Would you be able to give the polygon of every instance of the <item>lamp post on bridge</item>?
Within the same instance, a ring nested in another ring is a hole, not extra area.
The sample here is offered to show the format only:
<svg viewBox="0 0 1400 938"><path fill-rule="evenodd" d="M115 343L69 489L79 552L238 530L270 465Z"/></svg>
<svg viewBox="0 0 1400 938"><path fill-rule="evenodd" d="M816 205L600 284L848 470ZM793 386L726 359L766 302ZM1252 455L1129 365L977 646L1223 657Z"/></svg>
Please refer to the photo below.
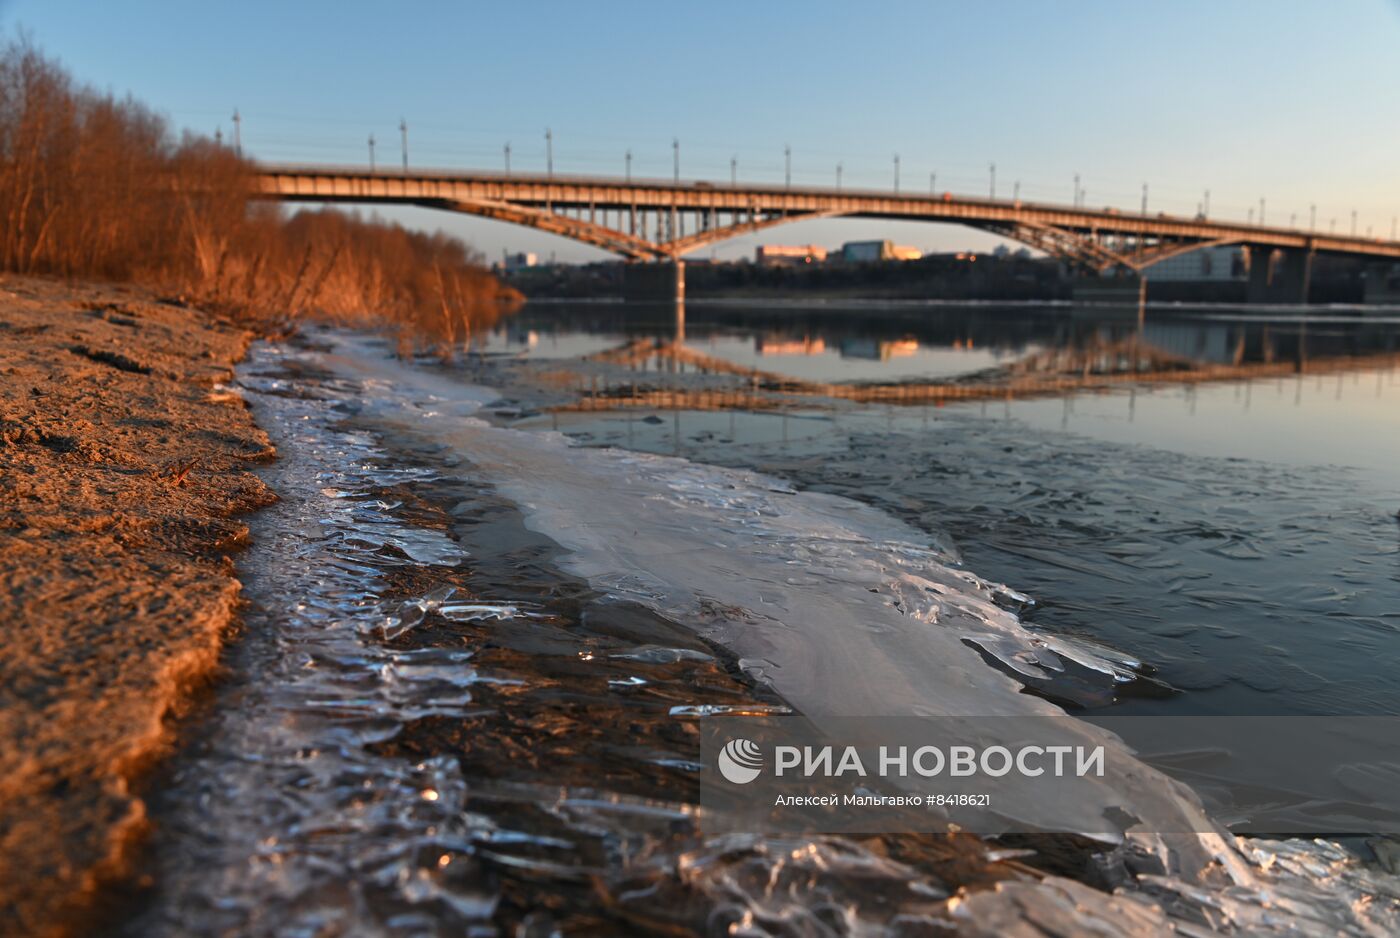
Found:
<svg viewBox="0 0 1400 938"><path fill-rule="evenodd" d="M1020 180L1016 180L1013 185L1013 203L1019 203Z"/></svg>
<svg viewBox="0 0 1400 938"><path fill-rule="evenodd" d="M929 192L930 196L936 196L936 171L930 173L929 182Z"/></svg>
<svg viewBox="0 0 1400 938"><path fill-rule="evenodd" d="M1354 208L1351 212L1351 236L1355 238L1357 231L1357 212Z"/></svg>
<svg viewBox="0 0 1400 938"><path fill-rule="evenodd" d="M632 152L629 148L625 154L625 176L626 182L630 184L632 176L632 172L631 168L632 164Z"/></svg>
<svg viewBox="0 0 1400 938"><path fill-rule="evenodd" d="M841 190L842 183L843 163L838 162L835 169L836 177L836 186L837 192Z"/></svg>
<svg viewBox="0 0 1400 938"><path fill-rule="evenodd" d="M990 174L990 198L994 200L996 196L996 165L994 161L989 164Z"/></svg>
<svg viewBox="0 0 1400 938"><path fill-rule="evenodd" d="M372 174L375 170L375 139L373 133L370 133L368 137L369 169Z"/></svg>
<svg viewBox="0 0 1400 938"><path fill-rule="evenodd" d="M896 153L893 157L894 174L893 181L893 190L896 195L899 191L900 156Z"/></svg>
<svg viewBox="0 0 1400 938"><path fill-rule="evenodd" d="M408 130L406 120L401 117L400 125L402 153L402 164L403 172L406 174L408 170Z"/></svg>
<svg viewBox="0 0 1400 938"><path fill-rule="evenodd" d="M238 156L242 157L241 140L241 117L238 109L236 107L233 112L232 118L234 133L234 146L235 152Z"/></svg>
<svg viewBox="0 0 1400 938"><path fill-rule="evenodd" d="M678 138L673 138L673 182L679 184L679 143Z"/></svg>
<svg viewBox="0 0 1400 938"><path fill-rule="evenodd" d="M1262 227L1265 223L1265 211L1266 205L1265 198L1261 197L1259 201L1259 223Z"/></svg>
<svg viewBox="0 0 1400 938"><path fill-rule="evenodd" d="M790 189L791 179L791 149L790 145L785 145L784 149L785 159L785 187Z"/></svg>
<svg viewBox="0 0 1400 938"><path fill-rule="evenodd" d="M1210 213L1210 190L1206 189L1204 192L1203 217L1208 218Z"/></svg>
<svg viewBox="0 0 1400 938"><path fill-rule="evenodd" d="M1142 188L1141 213L1143 216L1147 216L1148 204L1148 196L1149 188L1148 183L1144 182Z"/></svg>
<svg viewBox="0 0 1400 938"><path fill-rule="evenodd" d="M1073 207L1077 208L1081 207L1080 194L1080 174L1076 172L1073 178L1073 196L1072 203Z"/></svg>
<svg viewBox="0 0 1400 938"><path fill-rule="evenodd" d="M730 163L731 175L731 187L737 187L737 155L731 157Z"/></svg>
<svg viewBox="0 0 1400 938"><path fill-rule="evenodd" d="M1310 209L1309 229L1314 232L1316 231L1316 205L1311 203Z"/></svg>
<svg viewBox="0 0 1400 938"><path fill-rule="evenodd" d="M504 163L506 176L509 177L511 173L511 146L510 142L506 142L503 149L504 153Z"/></svg>
<svg viewBox="0 0 1400 938"><path fill-rule="evenodd" d="M546 128L545 135L547 154L547 177L552 180L553 174L552 132L551 128Z"/></svg>

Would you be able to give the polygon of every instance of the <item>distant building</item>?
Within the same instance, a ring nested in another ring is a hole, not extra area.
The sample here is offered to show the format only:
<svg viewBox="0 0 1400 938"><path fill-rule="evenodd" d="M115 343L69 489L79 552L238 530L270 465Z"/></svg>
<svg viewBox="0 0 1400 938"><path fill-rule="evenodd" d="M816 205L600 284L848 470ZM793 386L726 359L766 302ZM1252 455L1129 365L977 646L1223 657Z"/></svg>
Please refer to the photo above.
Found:
<svg viewBox="0 0 1400 938"><path fill-rule="evenodd" d="M845 262L854 263L874 262L892 260L906 261L920 259L923 255L921 250L909 246L897 245L887 239L875 241L845 242L840 255Z"/></svg>
<svg viewBox="0 0 1400 938"><path fill-rule="evenodd" d="M512 272L538 265L538 256L532 252L519 252L517 253L506 253L503 258L502 268L507 272Z"/></svg>
<svg viewBox="0 0 1400 938"><path fill-rule="evenodd" d="M825 262L828 254L827 249L818 245L810 244L797 246L785 245L759 245L756 250L756 263L765 266L784 266Z"/></svg>
<svg viewBox="0 0 1400 938"><path fill-rule="evenodd" d="M1172 257L1147 267L1144 272L1149 281L1218 281L1244 280L1248 267L1244 249L1236 244L1202 248Z"/></svg>

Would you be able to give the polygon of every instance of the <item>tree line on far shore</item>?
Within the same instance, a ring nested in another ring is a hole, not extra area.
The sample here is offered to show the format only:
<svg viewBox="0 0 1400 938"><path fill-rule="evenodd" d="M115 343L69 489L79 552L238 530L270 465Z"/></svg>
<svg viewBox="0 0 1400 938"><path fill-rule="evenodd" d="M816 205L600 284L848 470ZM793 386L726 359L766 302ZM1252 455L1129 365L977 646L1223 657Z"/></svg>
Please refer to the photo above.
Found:
<svg viewBox="0 0 1400 938"><path fill-rule="evenodd" d="M445 349L461 346L519 302L520 294L498 282L465 243L441 233L425 234L380 220L330 209L287 213L277 205L251 200L254 165L219 142L187 132L177 140L164 119L139 101L100 93L75 83L62 66L21 37L2 47L0 57L0 268L15 272L138 282L182 295L199 304L234 316L278 319L311 315L349 323L389 322L399 327L402 345L433 344Z"/></svg>

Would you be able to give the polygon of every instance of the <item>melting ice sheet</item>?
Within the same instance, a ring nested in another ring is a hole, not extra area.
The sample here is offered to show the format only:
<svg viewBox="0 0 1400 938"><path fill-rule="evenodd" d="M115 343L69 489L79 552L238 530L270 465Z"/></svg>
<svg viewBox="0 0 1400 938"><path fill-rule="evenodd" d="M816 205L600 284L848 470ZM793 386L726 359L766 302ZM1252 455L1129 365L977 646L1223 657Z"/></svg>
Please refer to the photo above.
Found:
<svg viewBox="0 0 1400 938"><path fill-rule="evenodd" d="M985 664L983 651L1018 673L1038 677L1063 668L1063 658L1126 680L1132 660L1028 629L996 600L1020 596L959 568L922 533L875 509L835 496L796 492L771 477L651 455L573 447L563 435L503 429L471 416L493 394L393 360L363 338L342 336L318 364L362 384L362 407L382 420L415 429L453 447L524 512L528 524L568 550L564 565L594 585L696 627L747 662L758 662L775 689L810 719L828 715L1055 715L1055 705L1021 693L1018 681ZM1150 933L1170 927L1270 929L1293 934L1384 934L1395 926L1394 884L1361 871L1330 847L1239 841L1219 829L1202 834L1131 834L1125 847L1134 873L1115 896L1052 880L979 896L976 916L1060 927L1059 913L1097 921L1109 933ZM1141 764L1103 780L1112 798L1150 829L1212 831L1193 792ZM1119 744L1087 724L1063 721L1066 744ZM1074 806L1057 805L1055 817L1038 817L1035 802L1027 801L1021 820L1062 828ZM1104 830L1098 810L1087 803L1072 818L1086 834ZM1389 897L1373 905L1371 890Z"/></svg>

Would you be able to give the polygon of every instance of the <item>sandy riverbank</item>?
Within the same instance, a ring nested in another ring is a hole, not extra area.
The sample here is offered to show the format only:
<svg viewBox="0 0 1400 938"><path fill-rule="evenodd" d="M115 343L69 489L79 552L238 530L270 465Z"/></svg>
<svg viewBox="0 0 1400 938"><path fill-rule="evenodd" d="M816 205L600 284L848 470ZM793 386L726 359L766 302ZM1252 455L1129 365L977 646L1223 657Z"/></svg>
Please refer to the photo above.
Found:
<svg viewBox="0 0 1400 938"><path fill-rule="evenodd" d="M132 792L132 781L170 746L170 720L217 667L220 647L235 620L240 587L229 555L246 541L246 528L236 517L275 498L250 470L274 452L239 397L220 389L252 337L245 331L138 290L11 278L0 280L0 606L5 613L0 639L0 933L57 934L81 925L83 912L103 883L121 876L146 826L144 805Z"/></svg>

